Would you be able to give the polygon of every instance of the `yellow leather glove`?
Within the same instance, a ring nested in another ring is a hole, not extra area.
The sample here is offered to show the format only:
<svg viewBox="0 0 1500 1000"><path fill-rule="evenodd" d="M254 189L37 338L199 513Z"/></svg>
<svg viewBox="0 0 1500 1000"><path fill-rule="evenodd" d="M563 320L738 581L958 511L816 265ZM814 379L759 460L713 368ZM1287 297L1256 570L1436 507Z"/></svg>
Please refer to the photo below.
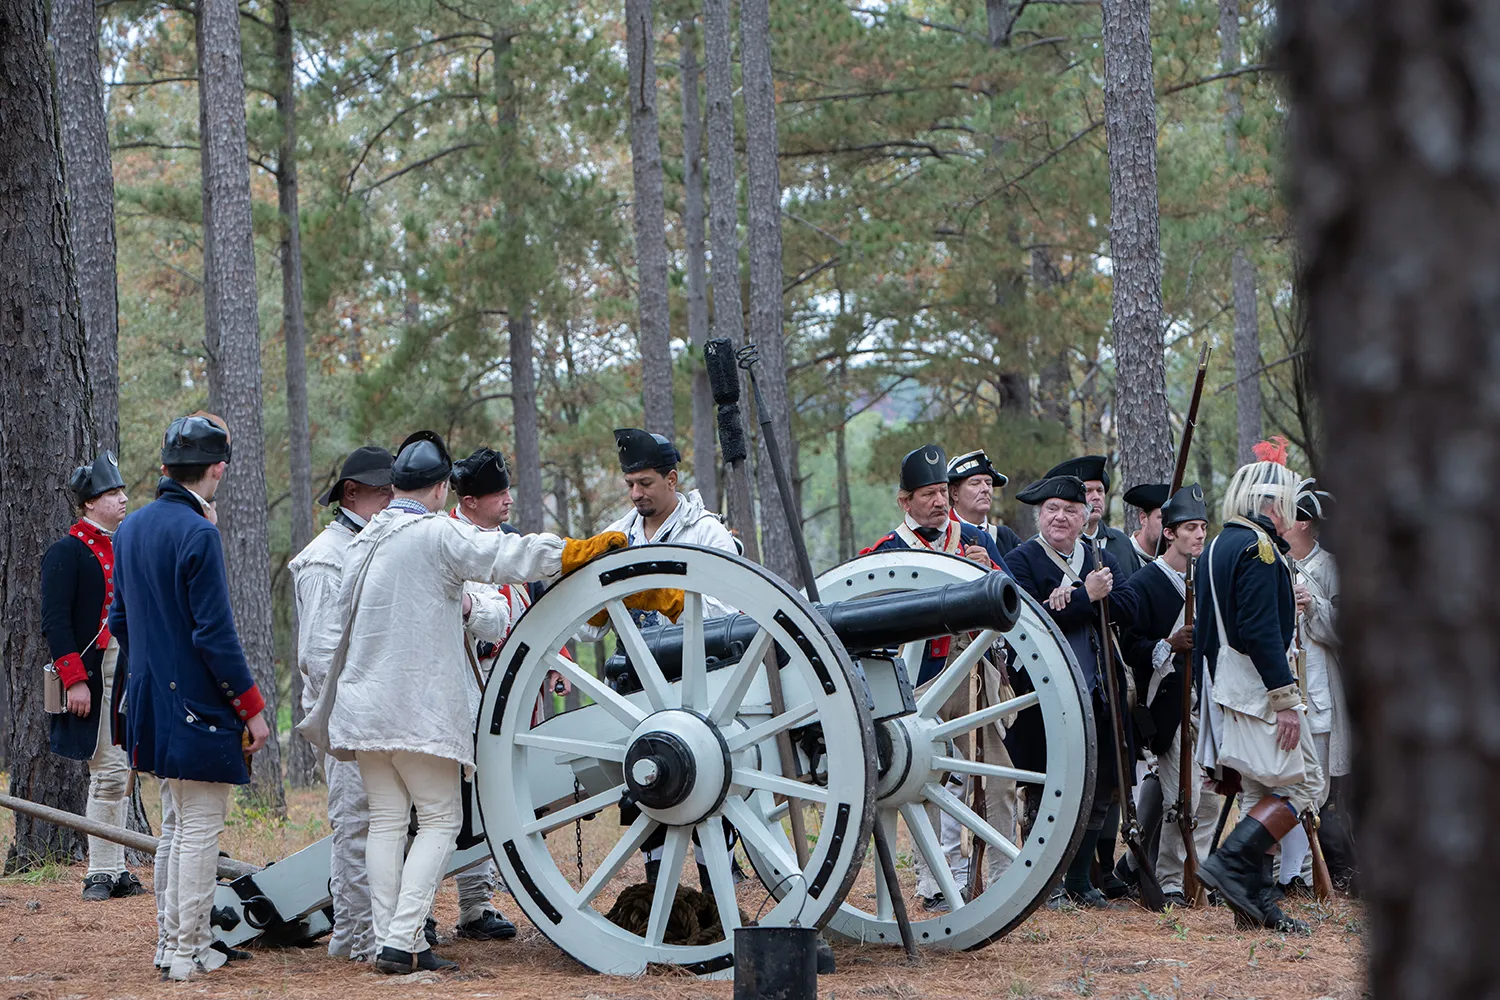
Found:
<svg viewBox="0 0 1500 1000"><path fill-rule="evenodd" d="M608 551L627 547L628 543L627 537L622 532L612 531L601 533L586 539L565 539L561 562L562 575L569 574L594 558Z"/></svg>
<svg viewBox="0 0 1500 1000"><path fill-rule="evenodd" d="M684 611L684 590L660 588L642 591L625 598L623 602L627 608L642 611L654 611L660 613L675 623ZM588 620L588 625L600 628L609 622L607 609L599 612Z"/></svg>

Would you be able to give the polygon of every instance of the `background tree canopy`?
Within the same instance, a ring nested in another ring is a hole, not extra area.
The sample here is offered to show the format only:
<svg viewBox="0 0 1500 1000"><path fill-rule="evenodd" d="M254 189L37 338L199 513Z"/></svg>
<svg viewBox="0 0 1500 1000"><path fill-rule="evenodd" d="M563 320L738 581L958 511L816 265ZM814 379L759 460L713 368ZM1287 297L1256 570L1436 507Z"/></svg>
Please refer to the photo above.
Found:
<svg viewBox="0 0 1500 1000"><path fill-rule="evenodd" d="M780 162L785 351L796 464L815 569L874 541L896 521L892 486L901 454L931 439L955 453L984 446L1017 489L1066 454L1116 450L1100 9L1084 2L776 2L770 24ZM540 464L517 503L547 529L590 533L624 510L610 429L643 423L624 8L594 0L326 0L290 3L313 490L320 493L349 449L370 441L391 447L417 426L445 433L457 454L485 443L514 456L513 344L518 316L530 335ZM1308 401L1287 223L1276 174L1285 108L1264 54L1274 17L1270 4L1175 0L1152 4L1168 400L1180 422L1200 344L1216 347L1190 472L1213 494L1237 461L1236 386L1260 389L1262 429L1291 438L1298 468L1316 472L1318 426ZM208 402L194 9L182 1L114 0L103 7L101 46L117 203L121 460L137 502L150 498L164 424ZM282 159L273 2L240 3L262 347L271 562L282 658L290 642L287 578L292 513L277 181ZM699 6L674 0L656 4L653 35L664 186L675 424L690 483L722 471L693 451L691 390L701 353L689 343L689 259L682 89L684 39L704 64ZM1235 252L1246 258L1259 356L1235 358ZM744 116L736 126L739 245L745 249ZM1025 515L1007 502L1000 512L1026 535ZM742 40L733 10L736 98ZM738 265L748 310L748 248Z"/></svg>

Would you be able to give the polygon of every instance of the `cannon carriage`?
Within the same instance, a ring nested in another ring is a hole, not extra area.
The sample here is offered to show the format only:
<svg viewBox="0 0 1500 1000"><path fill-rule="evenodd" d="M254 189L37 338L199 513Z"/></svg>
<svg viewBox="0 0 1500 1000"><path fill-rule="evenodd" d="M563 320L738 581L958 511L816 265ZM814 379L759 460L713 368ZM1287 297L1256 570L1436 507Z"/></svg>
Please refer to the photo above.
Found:
<svg viewBox="0 0 1500 1000"><path fill-rule="evenodd" d="M846 940L898 943L892 894L911 894L904 875L893 888L876 865L863 866L875 826L924 860L953 908L912 923L918 945L978 948L1014 927L1045 899L1077 845L1091 793L1096 752L1088 697L1073 657L1043 609L1004 577L952 556L912 551L876 553L830 570L817 580L826 603L817 605L763 568L716 550L665 545L608 553L554 586L516 623L487 686L477 725L474 797L488 844L519 905L549 939L591 969L635 975L654 964L673 964L702 975L728 974L733 965L732 928L764 898L760 923L816 925ZM981 775L1032 786L1036 820L1023 841L990 825L946 780L951 775ZM1001 718L1011 722L1027 713L1031 731L1045 742L1045 771L970 760L958 747L964 736ZM950 873L938 832L945 816L971 841L1009 857L1009 867L970 901ZM1014 697L945 720L939 711L985 656L1005 649L1017 682ZM566 640L602 610L612 623L626 668L616 667L612 686L559 653ZM689 855L698 862L698 889L713 902L722 930L680 941L672 934ZM676 625L639 629L626 604L631 595L654 589L683 590L685 606ZM567 677L592 703L532 725L534 698L550 669ZM973 632L968 647L919 692L910 683L926 638ZM609 918L645 846L659 847L661 864L653 887L635 889L636 921ZM734 837L764 888L736 890L733 870ZM583 824L592 843L609 848L590 866L584 857ZM704 617L712 605L734 608L732 616Z"/></svg>

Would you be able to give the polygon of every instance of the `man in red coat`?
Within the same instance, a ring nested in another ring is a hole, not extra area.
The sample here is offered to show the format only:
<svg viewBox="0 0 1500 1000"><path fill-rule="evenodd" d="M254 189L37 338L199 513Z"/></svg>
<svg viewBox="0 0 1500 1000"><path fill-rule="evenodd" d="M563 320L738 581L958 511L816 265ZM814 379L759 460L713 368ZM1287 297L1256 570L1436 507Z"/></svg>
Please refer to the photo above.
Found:
<svg viewBox="0 0 1500 1000"><path fill-rule="evenodd" d="M116 679L125 673L119 645L108 630L106 618L113 595L113 536L127 512L127 494L114 454L104 450L92 464L76 468L69 481L80 518L48 550L41 565L42 625L55 671L65 690L64 710L51 716L50 741L54 753L88 762L90 777L86 814L90 818L123 828L126 819L129 761L115 741L111 721L119 700ZM146 890L125 866L124 847L103 838L89 837L89 866L82 894L84 900L97 901L139 894Z"/></svg>

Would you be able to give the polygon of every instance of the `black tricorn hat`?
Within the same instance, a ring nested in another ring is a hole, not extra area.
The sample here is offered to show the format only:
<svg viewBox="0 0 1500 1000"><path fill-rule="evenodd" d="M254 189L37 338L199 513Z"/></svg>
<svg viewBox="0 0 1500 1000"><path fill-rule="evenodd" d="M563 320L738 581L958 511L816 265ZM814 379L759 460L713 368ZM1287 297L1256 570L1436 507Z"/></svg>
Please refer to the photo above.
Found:
<svg viewBox="0 0 1500 1000"><path fill-rule="evenodd" d="M351 481L377 487L391 485L394 457L388 450L375 446L363 446L351 452L344 462L338 480L318 498L318 503L324 506L341 499L344 484Z"/></svg>
<svg viewBox="0 0 1500 1000"><path fill-rule="evenodd" d="M947 476L950 483L957 483L976 475L988 474L996 489L1005 486L1008 481L1007 477L996 470L984 451L981 449L958 456L950 460L947 465Z"/></svg>
<svg viewBox="0 0 1500 1000"><path fill-rule="evenodd" d="M925 444L921 447L906 453L906 457L901 460L901 488L909 492L937 483L946 483L948 479L948 456L936 444Z"/></svg>
<svg viewBox="0 0 1500 1000"><path fill-rule="evenodd" d="M1084 483L1097 480L1102 483L1107 492L1110 487L1110 480L1107 457L1098 455L1086 455L1063 462L1055 466L1046 473L1044 478L1059 476L1074 476Z"/></svg>
<svg viewBox="0 0 1500 1000"><path fill-rule="evenodd" d="M1166 527L1197 520L1208 521L1208 511L1200 484L1193 483L1181 487L1162 507L1162 525Z"/></svg>
<svg viewBox="0 0 1500 1000"><path fill-rule="evenodd" d="M452 468L451 458L441 436L429 429L412 433L402 444L394 461L391 474L391 482L397 489L411 491L423 489L434 485L448 478Z"/></svg>
<svg viewBox="0 0 1500 1000"><path fill-rule="evenodd" d="M1049 499L1055 498L1083 504L1087 502L1083 481L1072 475L1053 475L1034 482L1015 494L1017 501L1029 505L1039 505Z"/></svg>
<svg viewBox="0 0 1500 1000"><path fill-rule="evenodd" d="M500 454L487 447L481 447L466 458L454 464L451 476L451 483L455 492L461 496L483 496L502 492L510 487L510 478L504 459Z"/></svg>
<svg viewBox="0 0 1500 1000"><path fill-rule="evenodd" d="M221 418L202 411L175 419L169 426L164 436L160 462L165 465L210 465L231 460L232 451L229 431Z"/></svg>
<svg viewBox="0 0 1500 1000"><path fill-rule="evenodd" d="M1316 479L1309 478L1299 485L1296 501L1298 521L1323 520L1331 516L1335 501L1333 495L1325 491L1316 489Z"/></svg>
<svg viewBox="0 0 1500 1000"><path fill-rule="evenodd" d="M1124 502L1149 513L1164 506L1170 498L1171 492L1170 484L1143 484L1132 487L1123 494Z"/></svg>
<svg viewBox="0 0 1500 1000"><path fill-rule="evenodd" d="M676 448L666 437L634 428L621 428L614 431L621 469L626 475L649 469L663 471L675 468L682 458Z"/></svg>
<svg viewBox="0 0 1500 1000"><path fill-rule="evenodd" d="M79 503L90 500L114 489L123 488L125 483L119 469L115 455L110 451L104 449L96 458L93 463L76 468L71 475L69 485Z"/></svg>

